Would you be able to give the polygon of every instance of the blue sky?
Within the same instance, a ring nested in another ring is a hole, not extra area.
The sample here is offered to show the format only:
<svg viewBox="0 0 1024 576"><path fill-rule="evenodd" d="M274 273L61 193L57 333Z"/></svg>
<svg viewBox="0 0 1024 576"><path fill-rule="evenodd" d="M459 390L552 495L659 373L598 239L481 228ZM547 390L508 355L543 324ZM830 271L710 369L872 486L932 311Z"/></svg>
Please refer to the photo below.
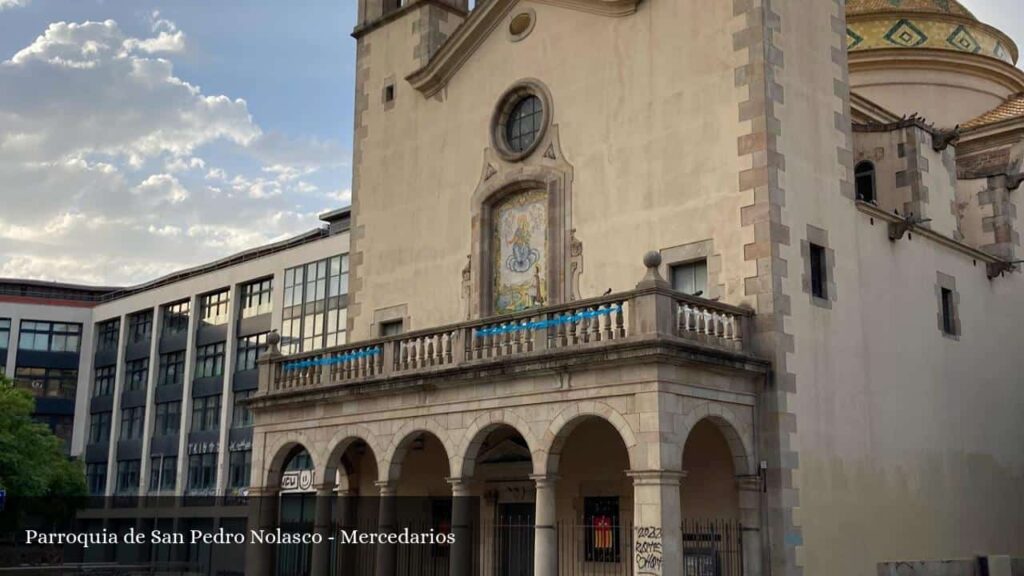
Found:
<svg viewBox="0 0 1024 576"><path fill-rule="evenodd" d="M0 276L113 285L133 284L313 228L319 224L315 215L350 203L352 112L355 42L350 36L356 17L356 0L0 0ZM1018 0L961 0L984 21L997 25L1024 46L1024 14Z"/></svg>

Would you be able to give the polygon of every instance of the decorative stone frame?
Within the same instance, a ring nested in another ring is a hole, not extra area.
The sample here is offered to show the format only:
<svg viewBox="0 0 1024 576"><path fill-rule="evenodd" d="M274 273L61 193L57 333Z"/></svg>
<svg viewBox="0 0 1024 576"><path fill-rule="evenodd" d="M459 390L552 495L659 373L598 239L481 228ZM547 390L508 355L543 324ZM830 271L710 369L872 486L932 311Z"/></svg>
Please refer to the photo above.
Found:
<svg viewBox="0 0 1024 576"><path fill-rule="evenodd" d="M722 266L722 259L721 254L715 254L713 240L708 239L700 241L668 248L660 250L662 261L659 271L662 276L671 283L671 268L677 265L686 264L702 260L706 261L707 273L707 284L706 291L702 298L713 299L724 294L724 284L719 283Z"/></svg>
<svg viewBox="0 0 1024 576"><path fill-rule="evenodd" d="M524 79L517 82L502 95L492 116L491 123L491 143L498 156L508 162L518 162L530 156L540 148L550 127L553 116L552 98L549 91L539 80L531 79ZM528 96L535 96L541 101L542 109L542 119L540 131L535 138L532 144L520 152L513 151L508 145L505 135L506 124L513 109L520 100Z"/></svg>
<svg viewBox="0 0 1024 576"><path fill-rule="evenodd" d="M826 309L832 309L832 302L837 300L837 286L835 280L835 252L829 245L828 234L825 230L808 224L806 239L801 241L800 249L803 260L804 268L801 283L802 291L808 295L812 305ZM820 298L814 295L812 290L811 267L812 269L810 250L811 243L824 248L826 261L825 266L825 298Z"/></svg>
<svg viewBox="0 0 1024 576"><path fill-rule="evenodd" d="M518 42L526 38L533 30L536 24L536 14L533 9L528 7L518 11L509 17L507 30L508 34L508 39L512 42ZM524 29L518 33L514 32L513 27L517 20L524 17L530 19Z"/></svg>
<svg viewBox="0 0 1024 576"><path fill-rule="evenodd" d="M956 288L956 282L955 277L945 274L941 272L937 272L937 280L934 288L938 308L937 313L937 327L941 335L945 338L956 341L959 341L962 334L962 326L960 314L960 295ZM950 290L952 298L952 304L951 308L953 333L946 332L944 322L942 292L943 289Z"/></svg>
<svg viewBox="0 0 1024 576"><path fill-rule="evenodd" d="M573 260L578 261L577 274L582 266L582 243L573 237L572 216L572 195L573 167L562 157L557 125L553 125L535 141L536 148L545 152L531 156L522 161L507 161L494 149L484 150L485 159L480 181L471 198L472 230L472 251L468 267L470 292L468 317L475 318L493 315L493 265L491 261L493 224L491 211L503 200L514 194L532 190L544 190L547 195L547 240L548 252L546 276L548 304L557 304L579 298L574 289Z"/></svg>
<svg viewBox="0 0 1024 576"><path fill-rule="evenodd" d="M371 332L375 338L379 338L383 336L383 330L382 328L385 323L401 320L403 332L408 332L411 328L411 318L408 313L408 308L407 304L397 305L378 309L373 312L371 328Z"/></svg>

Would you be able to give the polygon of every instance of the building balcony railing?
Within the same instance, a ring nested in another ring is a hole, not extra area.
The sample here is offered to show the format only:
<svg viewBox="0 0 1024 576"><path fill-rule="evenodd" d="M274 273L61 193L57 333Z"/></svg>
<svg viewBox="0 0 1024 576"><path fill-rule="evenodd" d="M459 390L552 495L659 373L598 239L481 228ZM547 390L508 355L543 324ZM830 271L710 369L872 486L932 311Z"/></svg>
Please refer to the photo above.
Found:
<svg viewBox="0 0 1024 576"><path fill-rule="evenodd" d="M308 389L404 376L424 376L464 367L473 367L515 359L591 349L612 344L657 339L673 340L722 353L751 358L749 335L752 310L688 295L672 290L658 274L655 267L648 267L648 274L635 290L595 298L536 308L518 313L470 321L350 344L320 351L285 356L278 353L276 334L272 335L269 350L260 361L260 392L267 395L301 392Z"/></svg>

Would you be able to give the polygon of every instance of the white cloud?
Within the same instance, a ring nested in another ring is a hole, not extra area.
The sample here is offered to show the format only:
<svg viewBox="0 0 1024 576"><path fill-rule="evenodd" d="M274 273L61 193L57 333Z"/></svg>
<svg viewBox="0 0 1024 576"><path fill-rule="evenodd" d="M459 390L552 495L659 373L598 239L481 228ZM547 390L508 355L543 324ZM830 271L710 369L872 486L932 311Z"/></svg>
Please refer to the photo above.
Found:
<svg viewBox="0 0 1024 576"><path fill-rule="evenodd" d="M27 5L29 0L0 0L0 11L11 8L23 7Z"/></svg>
<svg viewBox="0 0 1024 576"><path fill-rule="evenodd" d="M153 13L150 38L129 37L115 21L51 24L38 38L0 64L0 183L0 275L103 284L132 284L313 228L319 224L314 215L334 206L335 199L317 192L323 173L344 163L346 155L335 142L265 133L251 117L245 100L206 92L176 75L171 59L183 49L186 36L173 23ZM222 158L231 158L231 170L217 163Z"/></svg>

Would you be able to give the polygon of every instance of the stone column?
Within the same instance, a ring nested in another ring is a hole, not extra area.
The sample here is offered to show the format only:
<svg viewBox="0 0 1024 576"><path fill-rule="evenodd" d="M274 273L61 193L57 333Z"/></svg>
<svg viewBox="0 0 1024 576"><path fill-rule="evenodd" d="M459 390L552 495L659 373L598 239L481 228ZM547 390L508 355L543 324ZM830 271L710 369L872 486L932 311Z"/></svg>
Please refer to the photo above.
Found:
<svg viewBox="0 0 1024 576"><path fill-rule="evenodd" d="M279 495L276 488L257 488L250 488L248 496L249 511L248 528L252 530L273 530L278 521L278 513ZM248 544L246 548L246 574L254 576L270 576L276 572L274 564L274 546L265 544Z"/></svg>
<svg viewBox="0 0 1024 576"><path fill-rule="evenodd" d="M344 489L337 492L335 512L336 524L339 530L357 530L357 518L358 496L354 490ZM337 556L338 574L350 574L354 570L357 556L355 552L358 545L352 544L342 544L339 539L336 543L338 552ZM335 538L339 538L339 534L335 534Z"/></svg>
<svg viewBox="0 0 1024 576"><path fill-rule="evenodd" d="M761 521L761 500L763 493L763 481L761 475L737 476L740 520L740 533L743 558L743 576L762 576L762 555L765 549L762 542Z"/></svg>
<svg viewBox="0 0 1024 576"><path fill-rule="evenodd" d="M535 481L535 507L534 576L558 576L558 545L557 522L556 488L558 476L553 475L532 475L531 479Z"/></svg>
<svg viewBox="0 0 1024 576"><path fill-rule="evenodd" d="M327 539L331 536L332 512L334 498L333 485L323 484L317 487L316 492L314 523L314 533L321 534L322 542L313 544L312 553L311 576L329 576L331 543L333 541Z"/></svg>
<svg viewBox="0 0 1024 576"><path fill-rule="evenodd" d="M471 516L472 504L469 481L455 477L445 479L450 484L453 498L452 520L451 527L455 540L451 547L450 566L450 576L467 576L471 574L473 536L473 524Z"/></svg>
<svg viewBox="0 0 1024 576"><path fill-rule="evenodd" d="M680 484L683 472L662 470L627 471L634 483L633 558L634 574L638 576L652 576L683 574L681 521Z"/></svg>
<svg viewBox="0 0 1024 576"><path fill-rule="evenodd" d="M376 482L379 491L380 505L378 524L378 532L382 534L394 533L396 529L397 516L396 503L396 487L389 482ZM376 576L395 576L396 566L396 544L378 544L376 559Z"/></svg>

